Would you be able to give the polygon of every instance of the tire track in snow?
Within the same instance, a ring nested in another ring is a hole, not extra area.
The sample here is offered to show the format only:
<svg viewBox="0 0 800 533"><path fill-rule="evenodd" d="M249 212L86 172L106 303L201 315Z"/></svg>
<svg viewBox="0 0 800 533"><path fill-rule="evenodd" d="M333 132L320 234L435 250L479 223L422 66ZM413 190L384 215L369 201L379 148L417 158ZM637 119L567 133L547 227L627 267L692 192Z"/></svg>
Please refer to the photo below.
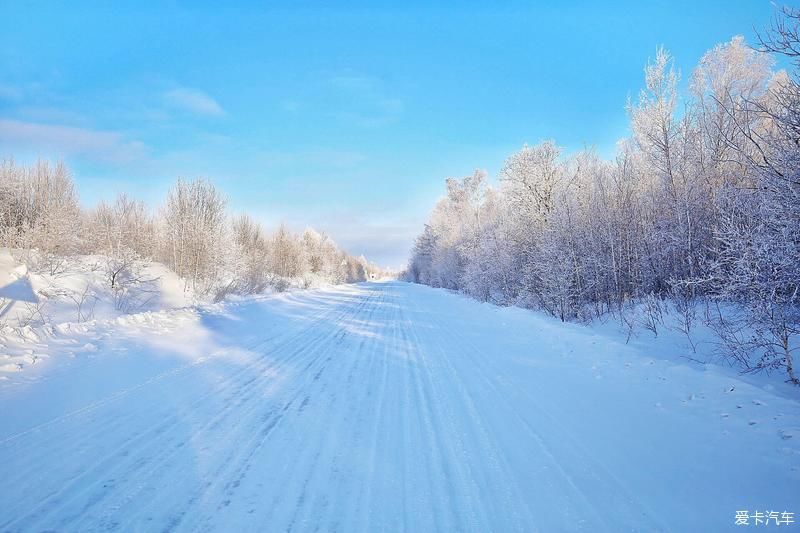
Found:
<svg viewBox="0 0 800 533"><path fill-rule="evenodd" d="M217 460L217 469L207 475L213 479L219 479L227 475L225 482L209 483L194 491L194 495L188 498L186 510L170 520L170 527L177 527L190 507L196 504L202 494L214 496L214 489L222 490L221 500L215 503L217 510L225 507L249 467L248 459L255 454L259 439L263 442L269 435L296 400L297 394L302 393L302 387L296 387L299 392L289 401L283 404L269 407L264 411L263 406L256 395L252 395L245 391L235 394L244 400L235 408L228 410L228 414L237 418L237 422L232 426L227 428L226 435L233 435L239 429L248 430L244 439L235 439L228 437L228 441L237 440L227 447L229 454ZM319 375L322 370L316 366L329 362L321 359L328 342L338 337L338 332L330 332L322 328L316 336L299 336L294 341L302 341L285 360L293 361L298 354L304 354L303 359L298 359L298 364L303 367L297 371L296 375ZM334 319L334 323L351 313L353 309L347 308ZM217 432L218 423L207 430ZM248 410L242 408L249 401ZM285 344L291 346L293 342L289 342ZM234 474L228 473L234 468Z"/></svg>
<svg viewBox="0 0 800 533"><path fill-rule="evenodd" d="M331 473L326 484L331 488L324 494L315 494L306 516L317 517L319 527L328 531L336 531L353 521L355 510L353 499L357 493L353 469L347 449L362 450L369 419L364 414L371 411L368 403L376 378L373 373L380 345L384 340L386 324L390 319L380 314L387 307L387 291L378 291L376 300L369 308L365 316L353 321L356 329L351 345L358 345L352 352L346 350L340 355L350 359L345 378L341 380L332 374L321 387L320 394L327 393L330 402L325 402L325 398L319 399L330 413L329 436L324 442L337 444L330 460L322 462ZM270 524L264 524L265 529Z"/></svg>
<svg viewBox="0 0 800 533"><path fill-rule="evenodd" d="M497 531L604 530L647 526L656 531L661 527L634 496L559 421L559 411L505 376L514 369L502 353L502 341L488 353L458 329L468 324L465 316L443 314L435 299L421 298L432 290L389 283L370 284L297 298L285 313L302 312L294 327L247 338L246 348L258 354L239 367L210 365L214 358L150 384L142 383L121 396L42 424L0 445L0 451L18 453L8 478L0 481L0 489L20 484L1 504L14 511L0 512L0 530L42 529L81 530L324 530L328 531L427 530ZM75 463L43 473L36 460L39 453L58 453ZM228 311L243 320L254 320L245 308ZM84 416L89 419L83 433L75 432ZM203 388L211 375L216 386ZM598 501L613 507L600 509Z"/></svg>
<svg viewBox="0 0 800 533"><path fill-rule="evenodd" d="M173 419L169 419L149 428L141 433L137 433L111 454L96 462L91 469L83 470L79 475L72 478L70 482L74 484L79 483L82 479L95 477L99 480L94 484L77 493L71 493L70 500L75 499L83 494L97 488L101 482L104 486L109 477L116 481L116 477L109 476L130 467L130 461L135 461L134 468L141 468L146 462L146 453L152 449L164 447L164 439L169 438L171 434L167 431L174 423L174 419L183 417L176 414ZM90 506L89 504L94 504L101 495L100 491L95 490L95 498L87 503L78 515L84 514ZM210 392L201 396L191 407L197 407L199 403L211 397L212 393ZM57 513L61 508L51 505L49 514ZM51 499L45 498L41 505L57 503ZM56 497L68 491L63 488L54 493ZM135 447L137 453L131 454L129 450ZM110 469L106 469L107 465L116 465ZM255 382L250 379L246 384ZM184 411L189 412L191 408Z"/></svg>
<svg viewBox="0 0 800 533"><path fill-rule="evenodd" d="M301 397L309 397L313 392L313 386L318 383L331 362L330 348L344 341L347 332L339 326L321 334L325 340L315 339L304 339L301 350L310 350L314 355L314 359L305 366L298 374L302 379L293 387L291 397L277 410L270 410L266 416L262 417L263 429L244 447L246 451L221 463L225 465L232 465L229 472L216 472L211 477L215 479L223 479L227 481L214 483L203 489L213 496L213 489L222 484L225 500L216 503L216 510L221 511L233 498L236 491L252 465L251 461L264 445L268 438L279 425L287 412L293 406L302 404ZM198 497L191 497L190 503L170 525L177 528L193 530L198 528L204 529L209 526L207 517L202 523L192 520L185 524L183 522L198 502ZM350 315L357 316L364 308L368 306L377 295L368 293L356 307L348 309L332 322L334 326L341 324ZM201 514L197 512L193 518L198 518Z"/></svg>
<svg viewBox="0 0 800 533"><path fill-rule="evenodd" d="M338 366L324 380L314 384L318 390L309 391L309 396L315 396L318 402L324 402L326 429L320 438L308 440L316 446L310 447L312 459L307 471L300 471L302 480L302 489L295 502L289 523L285 530L294 531L298 523L306 524L311 516L315 517L320 525L324 522L322 518L331 507L329 498L341 476L337 465L338 461L336 443L333 437L337 432L343 415L339 407L344 399L342 385L345 391L349 391L348 384L352 384L352 378L360 360L358 350L354 356L346 353L333 354L337 357ZM309 493L309 488L318 478L327 475L325 482L330 489L321 494ZM322 397L331 383L336 387L327 399ZM374 303L370 309L369 318L377 307ZM339 353L343 346L337 346Z"/></svg>
<svg viewBox="0 0 800 533"><path fill-rule="evenodd" d="M652 512L630 493L614 474L595 461L589 451L581 448L577 442L558 422L558 417L546 411L539 406L535 395L528 390L520 389L515 391L526 398L526 409L535 411L548 429L547 438L533 427L530 422L509 399L510 385L506 383L499 384L486 366L485 358L479 349L449 327L439 321L437 329L441 333L432 340L439 345L442 356L447 362L453 376L458 378L462 384L462 390L467 391L463 375L481 378L491 397L508 410L537 444L560 476L554 479L565 481L567 486L578 496L569 498L563 505L581 501L585 509L589 509L597 524L612 530L646 522L650 531L664 531L666 527L657 523ZM464 353L469 359L469 372L458 371L447 353ZM615 502L596 503L597 497L604 498L615 497ZM476 403L472 401L469 394L464 394L477 417ZM614 517L609 517L608 508L614 508ZM580 510L576 509L566 514L579 514ZM589 531L597 526L586 526Z"/></svg>
<svg viewBox="0 0 800 533"><path fill-rule="evenodd" d="M215 391L211 391L203 395L187 408L179 413L176 413L174 418L179 418L197 407L199 403L213 396ZM229 385L233 383L234 379L244 374L253 369L253 365L249 365L241 368L226 379L225 383ZM291 336L287 342L291 342L291 338L301 338L309 328L305 328L301 327L299 331L293 336ZM165 425L169 425L170 421L151 427L151 431L160 431ZM97 433L101 433L107 431L108 425L99 425ZM131 439L122 444L127 448L136 441ZM150 414L145 412L142 418L147 421L151 421L147 415ZM90 434L84 440L90 440L98 436ZM60 443L59 448L64 451L64 443ZM150 433L146 432L138 437L146 436ZM260 344L255 342L254 346ZM55 441L58 436L53 437ZM322 313L326 315L330 313ZM324 320L323 316L320 320ZM146 411L142 409L138 411Z"/></svg>
<svg viewBox="0 0 800 533"><path fill-rule="evenodd" d="M69 420L80 415L84 415L108 406L108 404L124 399L128 394L138 391L142 388L156 384L163 380L176 377L200 364L207 363L213 358L209 356L204 356L195 360L163 372L147 379L143 382L120 390L106 397L71 411L65 414L25 430L0 439L0 447L7 445L20 438L34 433L38 433L49 427ZM261 345L291 334L298 338L314 328L333 313L333 309L321 312L313 318L310 325L301 324L288 332L283 332L269 338L259 338L245 348L249 350L255 349ZM60 446L64 444L61 435L52 436L51 442L59 441ZM226 379L231 379L248 370L247 368L242 368L239 374L231 375ZM50 441L43 440L37 444L48 445ZM103 426L100 430L107 431L114 428ZM86 433L82 433L83 438L91 438ZM206 314L205 310L202 314Z"/></svg>
<svg viewBox="0 0 800 533"><path fill-rule="evenodd" d="M380 470L377 460L377 451L379 446L384 447L382 435L386 435L386 421L389 417L387 410L387 388L389 369L389 357L397 357L398 350L399 326L398 313L393 313L387 320L386 330L392 333L388 336L392 342L384 342L382 351L378 354L373 354L374 373L370 374L369 383L376 384L374 399L376 403L373 412L369 437L367 467L370 483L359 483L359 490L352 523L358 524L355 529L366 532L371 524L371 512L376 482L380 480L380 476L376 475ZM360 426L367 424L370 417L359 421ZM396 299L388 303L396 306Z"/></svg>
<svg viewBox="0 0 800 533"><path fill-rule="evenodd" d="M477 489L478 485L465 454L462 429L457 426L458 419L451 410L447 410L446 392L437 381L435 368L437 364L428 349L424 349L415 325L420 323L406 318L403 312L403 323L409 326L404 334L407 342L416 352L417 368L418 402L427 411L429 439L434 442L439 454L439 465L444 475L445 488L439 487L440 493L435 500L448 502L449 521L444 524L444 529L471 530L487 530L488 524ZM434 463L429 466L429 472L436 472L437 465ZM467 516L461 517L461 512L466 512Z"/></svg>
<svg viewBox="0 0 800 533"><path fill-rule="evenodd" d="M110 455L96 461L92 468L83 470L79 475L64 483L56 493L40 500L40 504L29 514L15 521L30 525L35 522L34 516L45 521L48 516L57 516L69 503L77 500L84 494L91 494L94 490L94 496L81 509L77 516L83 515L101 500L105 492L100 490L107 479L116 479L116 474L127 469L134 471L140 469L149 462L148 455L157 455L153 450L165 448L174 450L172 456L180 447L166 440L173 436L167 430L175 423L175 419L182 418L198 407L201 402L221 392L212 390L199 398L184 411L133 436ZM330 317L337 314L343 316L353 311L345 306L343 311L337 307L321 313L318 319L306 327L301 326L296 333L290 334L270 351L277 351L283 346L290 346L303 339L312 343L316 341L317 337L307 338L307 333L316 329ZM245 389L237 388L239 397L247 399L252 397L248 393L270 378L269 374L261 372L261 376L267 376L260 380L251 378L244 383ZM254 365L249 365L240 369L226 380L226 387L234 386L234 380L256 369ZM292 354L287 358L277 361L275 369L279 370L294 362L294 356L302 352L302 345L298 352ZM239 406L230 406L209 422L206 427L219 420L219 417L229 415ZM83 480L93 478L97 480L79 490L69 490L80 485ZM270 341L260 341L254 346L262 346ZM7 528L15 522L9 522L0 527ZM324 330L319 334L320 338L325 334ZM58 499L63 494L63 500Z"/></svg>

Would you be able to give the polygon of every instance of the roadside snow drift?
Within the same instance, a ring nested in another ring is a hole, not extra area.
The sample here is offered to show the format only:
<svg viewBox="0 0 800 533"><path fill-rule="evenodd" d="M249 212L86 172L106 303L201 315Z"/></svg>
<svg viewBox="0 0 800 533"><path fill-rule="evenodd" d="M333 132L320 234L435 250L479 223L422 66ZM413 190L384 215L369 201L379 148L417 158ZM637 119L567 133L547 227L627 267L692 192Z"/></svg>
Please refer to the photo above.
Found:
<svg viewBox="0 0 800 533"><path fill-rule="evenodd" d="M19 256L34 254L32 258L15 257L8 248L0 248L0 381L6 381L13 375L24 370L31 371L33 366L52 356L71 356L82 349L68 333L79 332L90 338L93 332L100 336L108 335L109 324L115 321L147 321L153 313L182 308L196 303L191 291L186 289L185 282L162 264L149 262L141 266L141 283L125 293L112 291L106 267L109 258L99 255L77 256L61 260L56 273L50 273L45 269L36 272L30 271L23 259L35 261L35 252L18 250L12 252Z"/></svg>

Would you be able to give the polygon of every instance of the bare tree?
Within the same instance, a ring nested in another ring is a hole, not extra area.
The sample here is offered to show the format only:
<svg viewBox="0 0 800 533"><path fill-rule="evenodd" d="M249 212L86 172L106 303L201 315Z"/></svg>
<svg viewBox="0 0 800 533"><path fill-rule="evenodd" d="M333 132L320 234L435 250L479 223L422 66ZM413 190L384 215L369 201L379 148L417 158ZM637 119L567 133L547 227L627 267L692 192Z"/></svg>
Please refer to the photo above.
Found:
<svg viewBox="0 0 800 533"><path fill-rule="evenodd" d="M225 211L226 201L222 194L209 182L199 179L189 182L179 179L169 192L162 215L164 231L164 243L163 256L169 266L179 275L185 278L192 288L201 292L208 292L218 282L222 271L223 236L226 218Z"/></svg>

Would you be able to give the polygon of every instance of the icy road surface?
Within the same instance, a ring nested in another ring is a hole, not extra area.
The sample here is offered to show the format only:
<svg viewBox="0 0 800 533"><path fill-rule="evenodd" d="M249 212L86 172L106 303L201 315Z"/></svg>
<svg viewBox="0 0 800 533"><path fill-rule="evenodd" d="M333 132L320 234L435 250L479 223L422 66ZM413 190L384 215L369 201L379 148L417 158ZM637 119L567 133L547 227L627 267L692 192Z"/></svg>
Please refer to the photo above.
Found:
<svg viewBox="0 0 800 533"><path fill-rule="evenodd" d="M750 385L723 369L701 369L651 356L611 336L518 309L501 309L442 291L395 281L296 293L163 316L164 330L111 326L91 339L91 348L0 388L0 531L141 531L160 530L193 531L733 531L736 510L800 512L800 441L797 399L783 389Z"/></svg>

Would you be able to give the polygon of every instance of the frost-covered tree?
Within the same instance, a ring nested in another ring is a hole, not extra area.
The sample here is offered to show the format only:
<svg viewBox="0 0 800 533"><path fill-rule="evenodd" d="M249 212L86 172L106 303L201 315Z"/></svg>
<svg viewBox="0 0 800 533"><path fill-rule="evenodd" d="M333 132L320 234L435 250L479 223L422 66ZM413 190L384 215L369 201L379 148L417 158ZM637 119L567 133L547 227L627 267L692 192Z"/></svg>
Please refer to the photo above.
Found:
<svg viewBox="0 0 800 533"><path fill-rule="evenodd" d="M712 195L723 186L746 184L750 172L737 146L743 147L742 128L750 125L756 117L749 109L750 103L762 99L767 90L767 84L772 75L772 59L766 54L749 47L740 35L726 43L718 45L704 55L693 73L691 84L699 137L698 164L703 177L707 181L706 191Z"/></svg>
<svg viewBox="0 0 800 533"><path fill-rule="evenodd" d="M272 235L246 214L231 219L226 212L226 200L220 191L205 180L178 180L170 190L158 216L154 217L146 205L121 193L113 203L101 202L91 210L82 212L71 176L65 165L40 161L32 165L18 165L12 160L1 160L0 165L0 245L18 249L30 268L57 275L65 265L70 254L85 253L97 255L96 261L103 269L118 310L135 311L150 297L158 280L144 275L151 260L161 261L177 273L198 296L212 296L219 299L232 292L243 294L259 293L270 286L282 289L293 284L307 286L314 282L345 283L363 281L371 275L381 275L385 272L362 257L353 257L337 247L329 237L309 227L300 238L282 224Z"/></svg>
<svg viewBox="0 0 800 533"><path fill-rule="evenodd" d="M733 357L749 370L784 368L793 383L799 384L794 358L800 347L797 340L800 335L800 126L800 86L796 80L800 69L800 12L785 8L762 41L763 50L788 56L794 63L795 69L791 76L781 73L775 75L765 91L732 95L720 105L730 117L745 115L744 119L736 120L728 140L729 148L742 158L750 172L748 182L725 190L728 200L716 233L719 252L713 263L708 283L717 299L740 304L728 315L719 314L716 325Z"/></svg>
<svg viewBox="0 0 800 533"><path fill-rule="evenodd" d="M500 173L504 196L509 204L516 219L511 221L534 230L546 223L549 215L555 207L557 189L563 179L563 169L559 161L562 151L553 141L546 141L532 147L527 146L507 159Z"/></svg>
<svg viewBox="0 0 800 533"><path fill-rule="evenodd" d="M418 245L430 247L425 252L425 259L415 266L418 276L432 285L457 290L465 290L465 268L477 251L482 227L481 204L485 189L486 172L477 171L472 175L462 179L450 178L446 181L447 196L440 201L434 209L424 240Z"/></svg>
<svg viewBox="0 0 800 533"><path fill-rule="evenodd" d="M645 68L644 87L636 101L628 104L632 136L620 142L615 160L603 161L590 151L566 156L552 140L526 147L509 157L498 176L499 187L493 188L485 176L478 180L446 180L446 195L437 203L413 248L407 275L412 281L458 290L481 300L541 308L564 320L585 319L611 311L623 318L632 302L641 302L648 311L647 327L656 333L663 298L672 298L689 318L696 298L716 300L725 311L714 323L726 342L728 354L748 370L784 367L792 381L797 381L793 355L798 348L800 275L800 91L797 76L800 69L800 11L784 8L757 50L737 36L706 53L692 74L689 93L679 94L679 75L669 54L661 48ZM785 55L796 65L792 73L773 72L769 52Z"/></svg>
<svg viewBox="0 0 800 533"><path fill-rule="evenodd" d="M155 254L156 232L154 220L143 202L133 200L124 194L120 194L112 205L101 201L89 215L84 230L86 244L91 251L101 253L107 281L114 297L116 309L130 311L138 309L148 298L148 292L152 292L151 284L156 280L147 277L143 272L143 268Z"/></svg>
<svg viewBox="0 0 800 533"><path fill-rule="evenodd" d="M479 215L481 224L477 229L469 260L463 274L464 291L480 300L503 304L514 301L518 292L518 284L515 278L515 269L509 221L509 216L501 197L496 190L488 188L484 193Z"/></svg>
<svg viewBox="0 0 800 533"><path fill-rule="evenodd" d="M80 227L81 213L73 180L66 166L60 162L53 165L41 160L28 167L19 167L11 160L0 165L0 198L2 202L0 209L0 230L4 242L8 246L37 250L38 254L36 265L53 274L60 270L64 257L76 253L80 246Z"/></svg>
<svg viewBox="0 0 800 533"><path fill-rule="evenodd" d="M189 182L179 179L168 193L167 202L162 211L163 237L163 256L166 263L195 289L204 292L210 291L219 280L223 270L223 250L224 232L226 228L225 197L209 182L199 179Z"/></svg>
<svg viewBox="0 0 800 533"><path fill-rule="evenodd" d="M267 287L270 281L269 260L269 247L268 240L261 225L245 213L232 220L231 227L233 247L232 258L232 272L231 289L243 294L260 293Z"/></svg>
<svg viewBox="0 0 800 533"><path fill-rule="evenodd" d="M272 237L270 247L270 270L277 275L285 278L289 278L297 276L301 274L303 269L302 260L302 251L300 245L296 236L291 233L285 225L281 224Z"/></svg>
<svg viewBox="0 0 800 533"><path fill-rule="evenodd" d="M326 256L326 237L320 234L312 228L307 228L303 233L302 238L303 248L306 258L306 263L310 272L316 274L322 273L326 266L327 257Z"/></svg>
<svg viewBox="0 0 800 533"><path fill-rule="evenodd" d="M88 238L93 249L112 255L119 255L123 250L127 249L140 258L152 258L156 252L156 232L155 221L144 202L131 199L125 193L118 195L113 205L101 201L95 208L89 218Z"/></svg>

